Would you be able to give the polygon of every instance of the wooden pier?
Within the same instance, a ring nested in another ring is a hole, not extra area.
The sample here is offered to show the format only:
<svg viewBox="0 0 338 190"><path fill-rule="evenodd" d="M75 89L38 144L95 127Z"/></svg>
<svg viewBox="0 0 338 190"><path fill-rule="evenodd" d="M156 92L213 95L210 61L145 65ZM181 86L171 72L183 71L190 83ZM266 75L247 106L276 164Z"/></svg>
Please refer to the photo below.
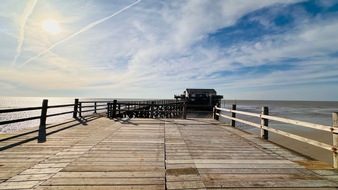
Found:
<svg viewBox="0 0 338 190"><path fill-rule="evenodd" d="M254 135L248 134L233 127L221 123L212 119L143 119L139 118L115 120L97 115L93 115L80 119L71 119L58 124L47 125L46 133L48 141L41 143L37 143L37 134L38 128L26 130L11 134L0 134L0 182L0 189L36 189L40 190L49 189L142 189L146 190L163 189L275 189L281 190L292 189L336 189L338 185L338 171L327 164L312 160L290 151Z"/></svg>

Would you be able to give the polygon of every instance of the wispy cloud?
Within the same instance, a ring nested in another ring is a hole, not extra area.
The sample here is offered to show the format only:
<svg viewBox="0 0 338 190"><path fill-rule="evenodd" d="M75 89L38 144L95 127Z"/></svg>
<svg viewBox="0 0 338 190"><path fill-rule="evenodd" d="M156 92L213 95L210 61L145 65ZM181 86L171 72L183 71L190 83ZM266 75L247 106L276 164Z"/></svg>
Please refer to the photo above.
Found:
<svg viewBox="0 0 338 190"><path fill-rule="evenodd" d="M141 1L142 0L139 0L127 6L112 14L108 16L94 22L93 22L82 28L78 31L74 33L66 38L62 40L57 42L45 50L41 52L40 53L24 62L21 66L24 66L28 63L43 55L51 50L57 46L67 41L84 32L105 21L119 14L135 5Z"/></svg>
<svg viewBox="0 0 338 190"><path fill-rule="evenodd" d="M25 38L25 26L27 21L29 17L33 11L37 3L37 0L29 0L27 3L23 13L20 19L19 25L20 29L18 40L18 45L16 51L16 53L14 59L12 63L13 66L15 66L18 58L20 55L22 48L23 43Z"/></svg>

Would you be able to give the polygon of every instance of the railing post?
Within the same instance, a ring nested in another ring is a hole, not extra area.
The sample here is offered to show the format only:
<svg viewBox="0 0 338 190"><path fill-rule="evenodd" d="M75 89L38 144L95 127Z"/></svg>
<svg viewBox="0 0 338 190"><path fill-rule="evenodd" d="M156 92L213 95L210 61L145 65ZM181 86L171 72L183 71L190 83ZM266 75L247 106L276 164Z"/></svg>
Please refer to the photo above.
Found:
<svg viewBox="0 0 338 190"><path fill-rule="evenodd" d="M150 118L152 118L154 117L154 106L155 102L153 100L151 103L150 111L151 109Z"/></svg>
<svg viewBox="0 0 338 190"><path fill-rule="evenodd" d="M97 113L97 102L94 102L94 113Z"/></svg>
<svg viewBox="0 0 338 190"><path fill-rule="evenodd" d="M235 120L231 120L231 126L234 127L236 126L236 121ZM232 118L236 118L236 113L232 112L231 111L231 116ZM236 104L232 104L232 106L231 110L236 110L237 108L236 109Z"/></svg>
<svg viewBox="0 0 338 190"><path fill-rule="evenodd" d="M79 102L78 106L79 104L79 117L82 117L82 102Z"/></svg>
<svg viewBox="0 0 338 190"><path fill-rule="evenodd" d="M263 138L267 140L268 140L268 131L262 128L263 126L268 127L268 119L261 118L261 138ZM261 115L269 115L269 111L268 107L262 107L262 110Z"/></svg>
<svg viewBox="0 0 338 190"><path fill-rule="evenodd" d="M118 113L120 116L121 112L121 104L118 104L118 111L119 109Z"/></svg>
<svg viewBox="0 0 338 190"><path fill-rule="evenodd" d="M187 117L187 104L185 101L183 104L183 119L186 119Z"/></svg>
<svg viewBox="0 0 338 190"><path fill-rule="evenodd" d="M114 100L113 103L112 116L112 118L116 118L117 102L117 100Z"/></svg>
<svg viewBox="0 0 338 190"><path fill-rule="evenodd" d="M338 132L335 130L338 130L338 112L334 112L333 114L332 112L332 121L334 130L333 133L333 145L334 147L338 147ZM337 151L336 149L333 153L333 166L334 168L338 168L338 153L335 151Z"/></svg>
<svg viewBox="0 0 338 190"><path fill-rule="evenodd" d="M107 117L110 118L111 118L111 113L112 109L111 111L112 105L111 107L111 102L108 102L107 105Z"/></svg>
<svg viewBox="0 0 338 190"><path fill-rule="evenodd" d="M40 124L38 134L38 143L41 143L46 142L46 124L47 114L48 104L48 100L46 99L44 99L42 103L41 116L40 120Z"/></svg>
<svg viewBox="0 0 338 190"><path fill-rule="evenodd" d="M220 110L216 109L220 107L220 104L218 103L213 107L214 111L213 109L214 118L215 120L219 120L219 115L216 115L220 113Z"/></svg>
<svg viewBox="0 0 338 190"><path fill-rule="evenodd" d="M78 107L79 99L75 99L74 107L73 118L76 118L77 116L78 111Z"/></svg>

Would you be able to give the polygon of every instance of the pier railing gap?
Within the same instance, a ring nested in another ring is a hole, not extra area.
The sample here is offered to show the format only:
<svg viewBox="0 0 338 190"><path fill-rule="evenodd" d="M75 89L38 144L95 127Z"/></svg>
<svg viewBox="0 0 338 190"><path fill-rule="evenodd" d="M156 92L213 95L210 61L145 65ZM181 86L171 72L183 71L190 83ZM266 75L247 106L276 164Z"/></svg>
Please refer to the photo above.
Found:
<svg viewBox="0 0 338 190"><path fill-rule="evenodd" d="M247 112L236 110L236 106L232 105L232 109L228 109L222 108L216 106L214 109L214 118L220 119L216 117L216 116L228 119L230 120L230 125L235 127L235 121L237 121L260 129L260 135L262 139L268 140L269 131L280 135L300 141L332 152L333 154L333 168L338 168L338 112L332 113L332 121L333 125L329 126L317 124L301 121L283 118L269 115L269 111L268 107L262 107L262 110L260 114L256 113ZM331 132L333 136L333 144L331 145L297 135L277 129L273 128L269 125L269 120L284 123L291 124L323 131ZM242 115L260 118L261 122L260 124L245 120L237 118L235 114L240 114ZM223 114L229 111L230 116Z"/></svg>

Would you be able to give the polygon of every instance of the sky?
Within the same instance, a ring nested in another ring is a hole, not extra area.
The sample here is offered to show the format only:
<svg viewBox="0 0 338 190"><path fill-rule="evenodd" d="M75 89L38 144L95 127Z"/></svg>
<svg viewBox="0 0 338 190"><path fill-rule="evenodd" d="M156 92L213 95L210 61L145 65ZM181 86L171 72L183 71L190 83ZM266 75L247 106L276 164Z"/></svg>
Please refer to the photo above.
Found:
<svg viewBox="0 0 338 190"><path fill-rule="evenodd" d="M123 98L173 98L174 94L180 94L187 88L213 88L226 99L271 100L307 100L338 101L338 0L160 0L43 0L0 0L0 96L29 96Z"/></svg>

